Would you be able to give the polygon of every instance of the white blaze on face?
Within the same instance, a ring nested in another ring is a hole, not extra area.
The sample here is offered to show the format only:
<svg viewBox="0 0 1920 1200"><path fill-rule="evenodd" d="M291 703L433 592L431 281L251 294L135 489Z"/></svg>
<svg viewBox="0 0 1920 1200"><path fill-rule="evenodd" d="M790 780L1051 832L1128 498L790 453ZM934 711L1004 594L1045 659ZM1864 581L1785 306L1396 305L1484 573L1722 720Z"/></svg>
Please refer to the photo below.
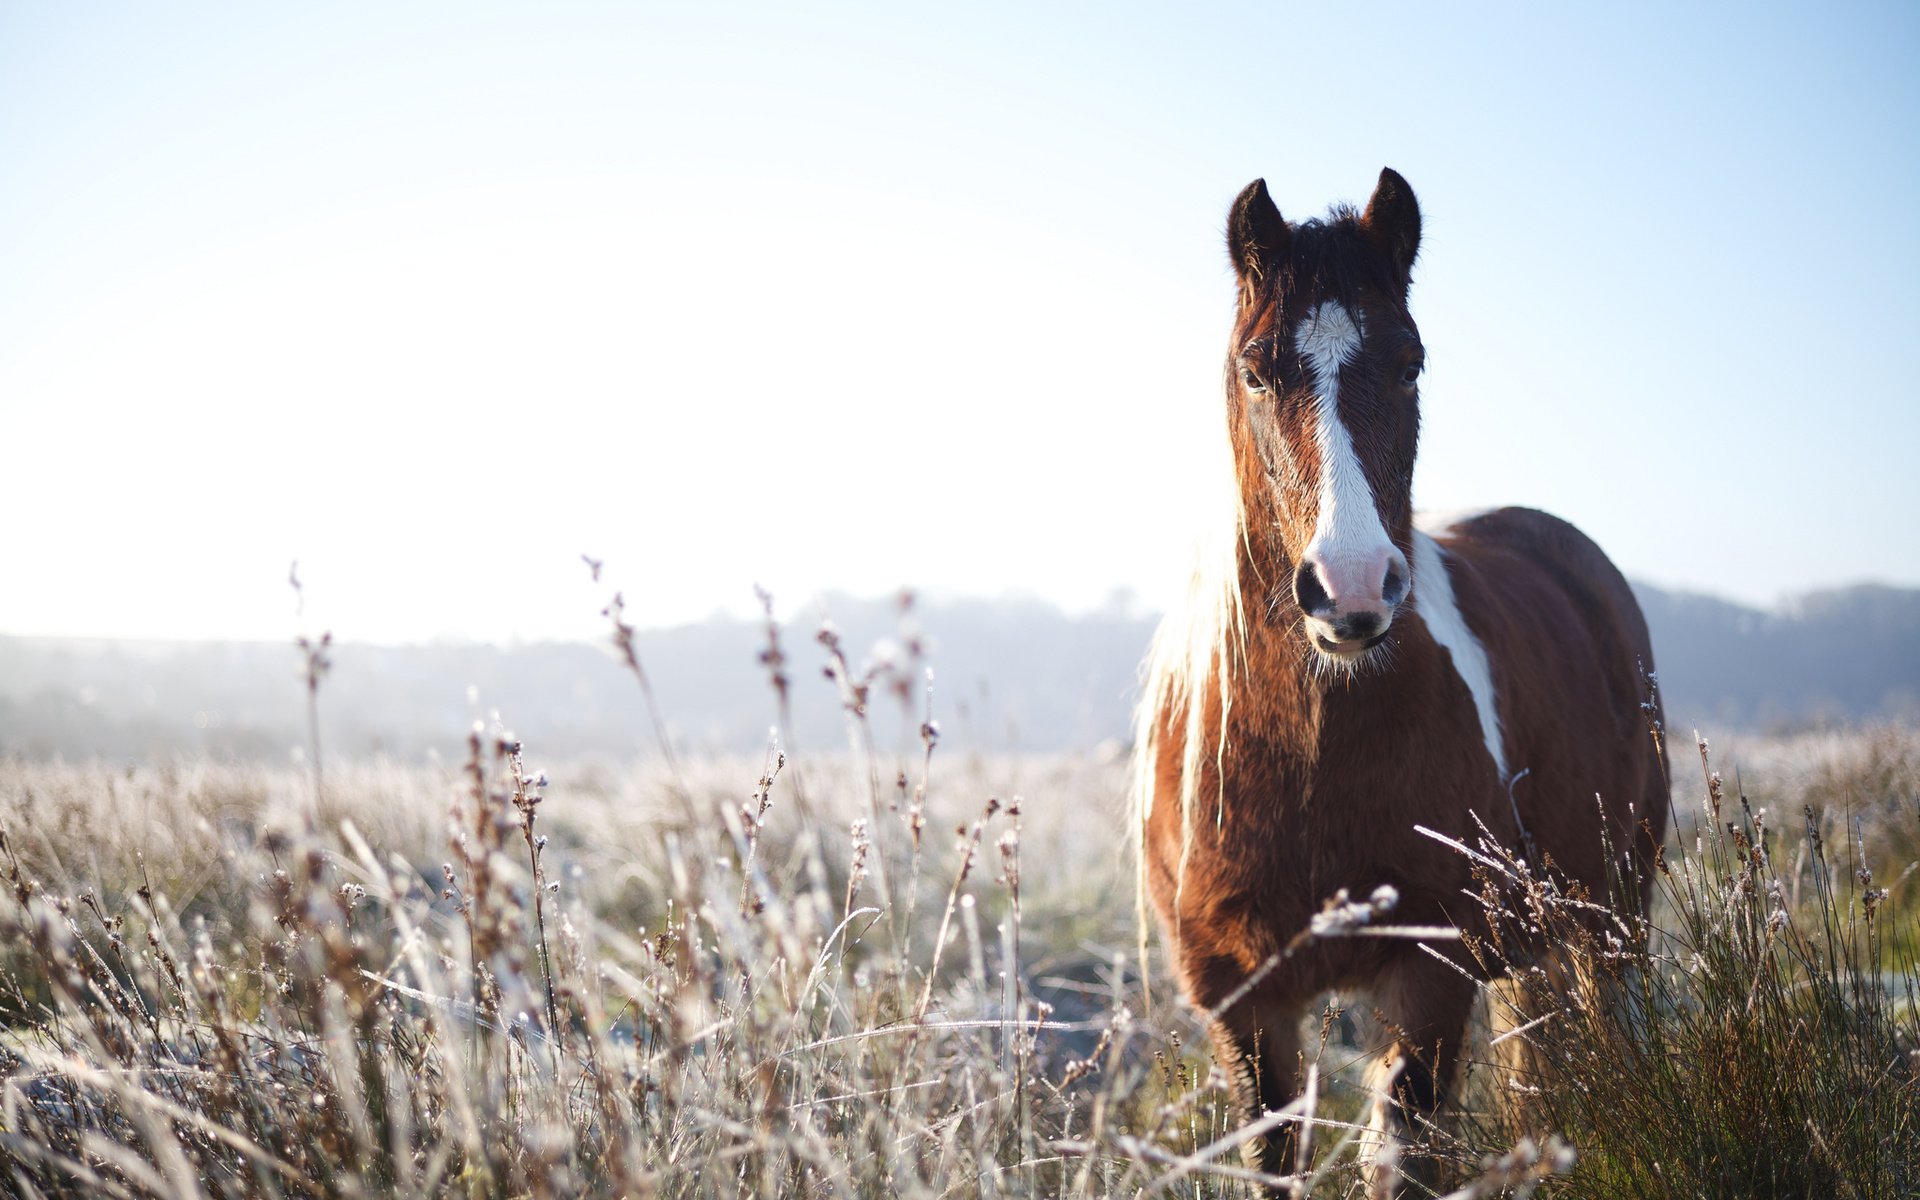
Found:
<svg viewBox="0 0 1920 1200"><path fill-rule="evenodd" d="M1339 603L1351 596L1378 604L1382 579L1374 570L1396 552L1380 520L1377 504L1339 409L1340 370L1359 350L1363 334L1355 317L1336 301L1324 301L1312 308L1296 330L1296 345L1316 379L1315 438L1320 460L1318 520L1305 559L1319 566L1327 592Z"/></svg>

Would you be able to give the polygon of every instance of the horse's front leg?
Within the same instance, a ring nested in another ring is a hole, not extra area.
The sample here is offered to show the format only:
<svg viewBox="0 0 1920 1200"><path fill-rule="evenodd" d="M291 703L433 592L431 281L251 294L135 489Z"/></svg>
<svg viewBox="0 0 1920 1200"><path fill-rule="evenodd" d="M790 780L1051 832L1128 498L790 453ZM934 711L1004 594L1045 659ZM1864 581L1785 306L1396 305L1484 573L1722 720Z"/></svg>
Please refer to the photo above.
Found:
<svg viewBox="0 0 1920 1200"><path fill-rule="evenodd" d="M1417 951L1401 956L1371 989L1375 1007L1392 1038L1369 1072L1368 1085L1374 1096L1367 1135L1362 1140L1362 1156L1370 1195L1376 1200L1433 1194L1439 1182L1436 1162L1426 1158L1402 1158L1402 1152L1420 1137L1423 1125L1436 1119L1457 1075L1476 987L1454 967Z"/></svg>
<svg viewBox="0 0 1920 1200"><path fill-rule="evenodd" d="M1210 990L1212 1003L1200 1005L1210 1013L1209 1031L1217 1060L1227 1073L1231 1086L1236 1118L1243 1128L1268 1114L1285 1108L1299 1096L1301 1081L1300 1004L1290 1004L1257 987L1224 1004L1238 990L1237 986ZM1294 1173L1298 1124L1289 1120L1240 1144L1240 1152L1245 1165L1269 1175L1280 1176Z"/></svg>

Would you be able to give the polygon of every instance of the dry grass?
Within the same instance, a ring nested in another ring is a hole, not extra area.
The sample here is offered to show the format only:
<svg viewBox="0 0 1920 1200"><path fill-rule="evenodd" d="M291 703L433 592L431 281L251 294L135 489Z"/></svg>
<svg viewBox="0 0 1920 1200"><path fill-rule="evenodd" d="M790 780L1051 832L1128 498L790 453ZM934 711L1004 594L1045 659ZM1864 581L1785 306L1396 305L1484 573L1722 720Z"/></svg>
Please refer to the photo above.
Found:
<svg viewBox="0 0 1920 1200"><path fill-rule="evenodd" d="M748 761L531 769L511 736L488 729L444 768L327 760L325 774L181 761L130 770L0 760L0 1025L0 1178L17 1195L235 1196L498 1195L1094 1196L1250 1194L1223 1088L1193 1017L1171 999L1142 1012L1117 761L1069 757L944 761L930 716L919 745L876 750L864 718L872 703L921 703L917 690L853 671L829 636L829 672L848 710L850 750ZM1476 1071L1458 1124L1414 1149L1451 1162L1461 1194L1749 1195L1815 1184L1862 1196L1904 1195L1916 1178L1913 975L1885 930L1914 912L1899 855L1912 844L1914 738L1878 731L1827 744L1818 771L1799 747L1744 749L1747 782L1821 809L1819 850L1803 855L1758 818L1674 848L1654 925L1605 925L1507 860L1490 857L1488 900L1571 947L1560 986L1527 998L1533 1105L1506 1104L1514 1061ZM1276 1186L1297 1195L1349 1195L1358 1180L1352 1120L1365 1101L1344 1066L1369 1054L1369 1034L1330 1017L1317 1029L1314 1095L1278 1120L1314 1121L1313 1160ZM1835 859L1840 846L1865 847L1877 875L1864 881ZM770 629L776 703L790 685Z"/></svg>
<svg viewBox="0 0 1920 1200"><path fill-rule="evenodd" d="M1470 848L1495 936L1468 944L1489 972L1513 969L1488 995L1493 1027L1515 1031L1488 1055L1476 1099L1482 1135L1551 1128L1582 1148L1579 1165L1553 1194L1572 1197L1911 1196L1920 1190L1920 979L1910 948L1915 944L1914 863L1890 856L1913 844L1913 735L1869 729L1846 738L1824 737L1821 762L1808 766L1805 745L1755 747L1750 775L1798 805L1761 809L1716 771L1706 741L1697 742L1693 786L1677 791L1676 832L1652 872L1653 907L1648 917L1625 916L1524 863L1489 838ZM1772 783L1774 765L1796 763L1803 771ZM1545 944L1557 951L1538 963L1525 947ZM1639 878L1616 880L1617 894L1635 894ZM1907 768L1888 772L1890 751Z"/></svg>

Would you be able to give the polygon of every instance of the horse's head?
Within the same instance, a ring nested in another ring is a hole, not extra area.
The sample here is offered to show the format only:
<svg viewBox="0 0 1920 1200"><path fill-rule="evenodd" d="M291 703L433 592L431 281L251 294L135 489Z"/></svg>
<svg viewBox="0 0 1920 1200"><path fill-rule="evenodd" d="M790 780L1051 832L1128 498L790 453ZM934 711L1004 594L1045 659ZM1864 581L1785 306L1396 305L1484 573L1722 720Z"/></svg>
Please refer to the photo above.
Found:
<svg viewBox="0 0 1920 1200"><path fill-rule="evenodd" d="M1283 612L1288 597L1298 606L1310 646L1331 663L1352 668L1383 641L1410 586L1411 484L1418 434L1417 384L1424 362L1421 342L1407 305L1410 272L1419 243L1420 217L1413 193L1398 173L1384 169L1364 213L1338 207L1324 220L1286 223L1259 179L1242 191L1230 211L1228 241L1241 292L1226 373L1229 413L1250 546L1265 544L1267 562L1285 566L1267 599L1270 612Z"/></svg>

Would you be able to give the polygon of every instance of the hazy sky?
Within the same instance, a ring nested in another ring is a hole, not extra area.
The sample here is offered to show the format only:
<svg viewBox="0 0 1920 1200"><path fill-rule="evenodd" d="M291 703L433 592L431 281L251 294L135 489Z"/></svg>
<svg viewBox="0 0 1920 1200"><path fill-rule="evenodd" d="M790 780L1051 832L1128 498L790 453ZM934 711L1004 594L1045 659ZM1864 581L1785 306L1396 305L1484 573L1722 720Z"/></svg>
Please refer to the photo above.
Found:
<svg viewBox="0 0 1920 1200"><path fill-rule="evenodd" d="M1396 4L1222 7L963 5L42 5L0 6L0 632L278 638L295 628L286 565L300 559L313 622L357 640L570 635L598 628L580 552L599 555L647 624L751 606L755 580L792 602L823 588L1031 594L1086 608L1123 586L1156 605L1176 594L1215 477L1231 281L1220 234L1232 195L1261 174L1290 218L1365 198L1382 164L1410 179L1427 219L1414 305L1430 355L1416 501L1425 507L1531 503L1580 523L1635 577L1757 600L1858 579L1920 584L1915 275L1920 267L1920 9L1911 4L1676 7Z"/></svg>

